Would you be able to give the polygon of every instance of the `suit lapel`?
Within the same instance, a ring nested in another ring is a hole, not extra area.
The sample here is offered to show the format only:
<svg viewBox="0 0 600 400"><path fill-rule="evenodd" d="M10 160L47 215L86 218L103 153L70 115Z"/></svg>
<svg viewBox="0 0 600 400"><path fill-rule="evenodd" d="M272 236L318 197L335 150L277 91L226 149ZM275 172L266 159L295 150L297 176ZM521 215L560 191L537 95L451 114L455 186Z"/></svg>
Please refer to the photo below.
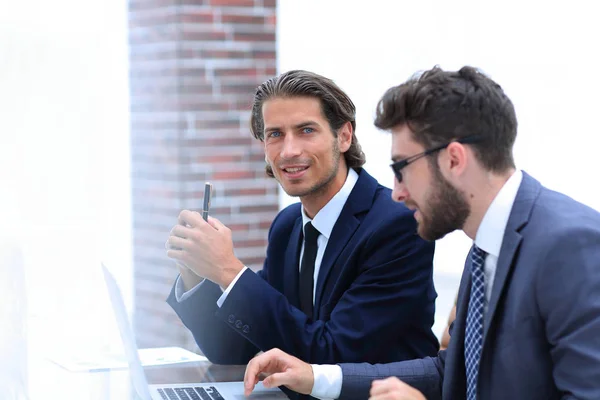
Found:
<svg viewBox="0 0 600 400"><path fill-rule="evenodd" d="M300 308L299 297L299 261L301 245L303 239L302 230L302 217L298 217L295 223L291 233L285 255L285 271L284 294L296 308Z"/></svg>
<svg viewBox="0 0 600 400"><path fill-rule="evenodd" d="M523 171L523 179L514 202L504 235L496 269L493 286L487 311L484 318L484 332L482 342L484 349L490 326L495 316L498 305L508 283L510 274L515 265L515 261L522 238L520 231L528 221L534 203L542 186L537 181Z"/></svg>
<svg viewBox="0 0 600 400"><path fill-rule="evenodd" d="M359 170L359 177L342 210L342 211L335 224L330 237L320 266L315 295L315 311L319 310L325 286L332 268L339 256L345 248L359 226L360 222L356 215L369 210L372 204L377 186L377 181L373 178L364 170Z"/></svg>
<svg viewBox="0 0 600 400"><path fill-rule="evenodd" d="M507 230L504 235L501 249L496 268L490 300L488 304L488 308L485 314L484 321L484 332L482 344L485 340L488 329L495 313L500 296L507 282L507 278L514 265L515 256L522 239L521 235L514 231L509 231Z"/></svg>

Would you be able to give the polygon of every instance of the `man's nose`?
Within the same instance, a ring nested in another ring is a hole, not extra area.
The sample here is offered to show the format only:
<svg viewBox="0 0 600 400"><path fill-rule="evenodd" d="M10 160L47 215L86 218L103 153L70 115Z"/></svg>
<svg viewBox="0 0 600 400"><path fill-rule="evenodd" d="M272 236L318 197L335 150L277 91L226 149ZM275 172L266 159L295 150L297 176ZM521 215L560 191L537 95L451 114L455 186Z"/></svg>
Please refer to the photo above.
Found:
<svg viewBox="0 0 600 400"><path fill-rule="evenodd" d="M284 142L281 151L281 157L285 159L290 159L299 156L302 152L300 141L292 134L287 134L284 138Z"/></svg>
<svg viewBox="0 0 600 400"><path fill-rule="evenodd" d="M403 182L399 182L395 177L394 180L394 187L392 193L392 199L397 202L405 202L408 197L408 192L406 188L406 186Z"/></svg>

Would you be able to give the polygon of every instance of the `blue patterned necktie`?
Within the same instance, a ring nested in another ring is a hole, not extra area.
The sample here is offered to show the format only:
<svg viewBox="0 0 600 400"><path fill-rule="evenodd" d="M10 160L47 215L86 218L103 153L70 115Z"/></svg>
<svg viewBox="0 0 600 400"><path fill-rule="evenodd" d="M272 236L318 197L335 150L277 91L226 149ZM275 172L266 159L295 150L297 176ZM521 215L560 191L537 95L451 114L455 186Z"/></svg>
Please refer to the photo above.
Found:
<svg viewBox="0 0 600 400"><path fill-rule="evenodd" d="M477 385L479 366L482 348L483 326L483 320L485 303L484 270L484 261L487 253L479 248L474 244L471 259L471 290L467 317L465 337L465 361L467 384L467 400L477 400Z"/></svg>

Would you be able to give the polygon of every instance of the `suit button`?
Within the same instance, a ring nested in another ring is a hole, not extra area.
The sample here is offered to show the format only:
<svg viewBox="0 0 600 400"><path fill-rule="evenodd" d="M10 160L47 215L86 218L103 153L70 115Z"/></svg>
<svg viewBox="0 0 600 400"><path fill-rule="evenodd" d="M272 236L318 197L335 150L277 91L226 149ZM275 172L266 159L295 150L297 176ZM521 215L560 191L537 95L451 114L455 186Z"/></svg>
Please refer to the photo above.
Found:
<svg viewBox="0 0 600 400"><path fill-rule="evenodd" d="M228 318L228 322L232 324L235 322L235 316L232 314L230 314Z"/></svg>
<svg viewBox="0 0 600 400"><path fill-rule="evenodd" d="M242 330L245 334L249 333L250 329L251 328L247 325L244 325Z"/></svg>
<svg viewBox="0 0 600 400"><path fill-rule="evenodd" d="M237 320L235 323L235 327L238 329L241 329L243 324L242 325L242 321L241 320Z"/></svg>

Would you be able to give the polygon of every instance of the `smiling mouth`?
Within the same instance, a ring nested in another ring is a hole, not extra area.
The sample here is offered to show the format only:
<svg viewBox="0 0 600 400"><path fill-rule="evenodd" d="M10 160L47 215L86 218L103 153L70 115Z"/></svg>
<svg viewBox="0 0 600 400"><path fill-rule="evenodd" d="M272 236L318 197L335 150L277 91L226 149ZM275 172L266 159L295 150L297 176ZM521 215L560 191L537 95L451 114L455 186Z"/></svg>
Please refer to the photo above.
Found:
<svg viewBox="0 0 600 400"><path fill-rule="evenodd" d="M282 168L283 171L287 173L293 174L304 171L304 170L308 169L307 165L306 167L298 167Z"/></svg>

